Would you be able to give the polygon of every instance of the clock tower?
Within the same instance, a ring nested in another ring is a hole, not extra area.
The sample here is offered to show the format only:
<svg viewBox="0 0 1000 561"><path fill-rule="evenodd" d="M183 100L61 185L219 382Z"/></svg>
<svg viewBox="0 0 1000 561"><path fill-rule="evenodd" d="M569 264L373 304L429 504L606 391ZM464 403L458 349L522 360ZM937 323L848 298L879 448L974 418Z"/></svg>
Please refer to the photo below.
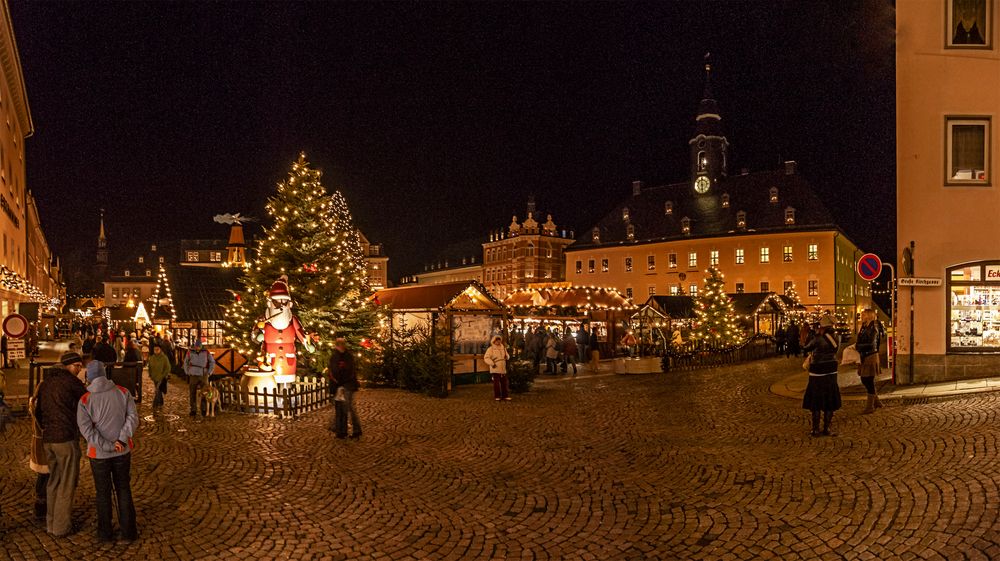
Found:
<svg viewBox="0 0 1000 561"><path fill-rule="evenodd" d="M705 84L703 98L699 104L694 137L689 141L691 158L691 187L699 194L708 193L721 177L725 177L727 172L728 141L722 132L720 116L717 103L710 90L711 69L710 56L706 53L704 66L705 74Z"/></svg>

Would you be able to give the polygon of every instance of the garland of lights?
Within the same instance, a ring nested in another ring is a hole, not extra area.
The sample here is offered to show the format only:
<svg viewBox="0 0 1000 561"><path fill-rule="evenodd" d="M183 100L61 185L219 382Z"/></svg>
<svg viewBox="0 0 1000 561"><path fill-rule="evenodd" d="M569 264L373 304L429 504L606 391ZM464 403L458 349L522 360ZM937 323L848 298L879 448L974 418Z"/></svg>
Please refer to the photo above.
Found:
<svg viewBox="0 0 1000 561"><path fill-rule="evenodd" d="M50 299L45 293L22 276L5 266L0 266L0 288L25 295L33 302L35 302L52 305L52 301L55 300L55 307L60 303L59 299Z"/></svg>
<svg viewBox="0 0 1000 561"><path fill-rule="evenodd" d="M733 308L733 303L726 293L724 276L718 268L713 266L706 270L706 275L704 279L704 289L697 298L695 312L695 324L692 337L709 345L713 348L737 346L742 340L742 334L737 324L737 318Z"/></svg>
<svg viewBox="0 0 1000 561"><path fill-rule="evenodd" d="M176 311L168 279L165 268L161 265L159 268L156 287L154 291L154 301L153 316L155 316L156 309L159 307L159 303L163 297L161 294L161 287L165 292L166 296L165 297L169 302L171 317L172 320L176 321L177 319Z"/></svg>

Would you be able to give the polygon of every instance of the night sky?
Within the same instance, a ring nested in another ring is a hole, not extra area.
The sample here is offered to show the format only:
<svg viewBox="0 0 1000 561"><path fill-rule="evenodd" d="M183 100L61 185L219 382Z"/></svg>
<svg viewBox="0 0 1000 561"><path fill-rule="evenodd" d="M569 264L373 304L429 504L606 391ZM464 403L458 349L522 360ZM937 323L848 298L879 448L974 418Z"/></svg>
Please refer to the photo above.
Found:
<svg viewBox="0 0 1000 561"><path fill-rule="evenodd" d="M825 2L726 2L452 4L404 3L84 3L11 1L11 8L36 134L26 142L28 185L37 197L47 238L68 269L93 263L99 208L105 208L113 261L122 261L147 241L226 236L227 228L211 221L214 214L234 212L262 218L264 202L301 149L323 171L326 187L342 189L363 232L388 246L391 279L416 271L445 245L506 225L532 193L560 227L583 231L628 193L634 178L653 184L684 180L688 174L688 146L703 85L702 55L714 53L713 85L732 150L730 169L776 169L781 161L794 158L851 239L891 259L895 245L894 19L890 2L830 0Z"/></svg>

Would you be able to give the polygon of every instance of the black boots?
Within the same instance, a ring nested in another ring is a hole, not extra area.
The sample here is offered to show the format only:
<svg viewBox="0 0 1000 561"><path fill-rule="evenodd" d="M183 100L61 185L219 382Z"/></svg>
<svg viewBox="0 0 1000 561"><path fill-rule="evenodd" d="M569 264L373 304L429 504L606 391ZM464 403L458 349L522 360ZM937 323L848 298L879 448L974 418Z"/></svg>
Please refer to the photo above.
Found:
<svg viewBox="0 0 1000 561"><path fill-rule="evenodd" d="M826 436L836 436L836 433L832 432L831 427L833 415L833 411L828 411L823 413L823 430L821 431L821 435Z"/></svg>
<svg viewBox="0 0 1000 561"><path fill-rule="evenodd" d="M812 429L810 435L814 437L820 436L820 411L812 411Z"/></svg>

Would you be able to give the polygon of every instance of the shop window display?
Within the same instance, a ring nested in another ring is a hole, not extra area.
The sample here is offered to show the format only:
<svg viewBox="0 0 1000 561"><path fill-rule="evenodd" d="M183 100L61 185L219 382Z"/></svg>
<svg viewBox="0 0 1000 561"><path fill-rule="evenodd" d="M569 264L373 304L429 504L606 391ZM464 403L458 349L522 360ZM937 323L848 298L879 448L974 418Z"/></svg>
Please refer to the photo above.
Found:
<svg viewBox="0 0 1000 561"><path fill-rule="evenodd" d="M1000 352L1000 263L966 264L948 270L949 319L948 338L948 349L954 352Z"/></svg>

